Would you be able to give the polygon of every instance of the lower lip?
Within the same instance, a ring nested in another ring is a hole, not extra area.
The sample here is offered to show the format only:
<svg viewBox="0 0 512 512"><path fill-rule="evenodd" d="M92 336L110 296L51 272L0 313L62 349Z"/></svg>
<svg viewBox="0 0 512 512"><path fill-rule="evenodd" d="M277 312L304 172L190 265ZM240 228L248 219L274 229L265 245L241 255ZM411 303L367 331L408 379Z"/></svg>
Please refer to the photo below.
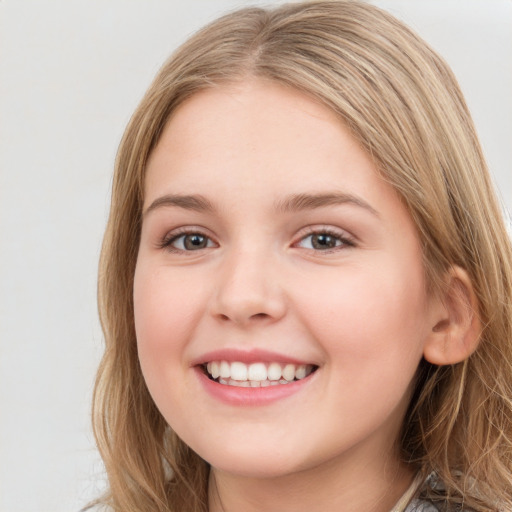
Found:
<svg viewBox="0 0 512 512"><path fill-rule="evenodd" d="M201 383L209 394L218 400L229 405L244 406L260 406L267 405L288 397L297 393L307 386L314 374L314 372L307 377L303 379L284 384L262 387L240 387L221 384L207 377L201 367L194 367Z"/></svg>

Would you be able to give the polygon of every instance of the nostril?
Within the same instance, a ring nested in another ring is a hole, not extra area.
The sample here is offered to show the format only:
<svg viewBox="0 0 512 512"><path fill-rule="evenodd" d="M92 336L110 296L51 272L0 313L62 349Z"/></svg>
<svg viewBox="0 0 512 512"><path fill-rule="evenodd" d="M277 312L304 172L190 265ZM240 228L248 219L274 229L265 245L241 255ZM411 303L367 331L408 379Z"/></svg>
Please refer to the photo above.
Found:
<svg viewBox="0 0 512 512"><path fill-rule="evenodd" d="M248 321L262 321L270 317L271 316L266 313L257 313L249 316L244 320L242 322L244 323ZM238 323L242 320L238 319L234 314L232 318L228 315L223 313L218 315L218 318L223 322L234 320L234 321Z"/></svg>
<svg viewBox="0 0 512 512"><path fill-rule="evenodd" d="M265 313L259 313L252 315L251 319L252 318L259 319L264 319L268 317L269 315Z"/></svg>

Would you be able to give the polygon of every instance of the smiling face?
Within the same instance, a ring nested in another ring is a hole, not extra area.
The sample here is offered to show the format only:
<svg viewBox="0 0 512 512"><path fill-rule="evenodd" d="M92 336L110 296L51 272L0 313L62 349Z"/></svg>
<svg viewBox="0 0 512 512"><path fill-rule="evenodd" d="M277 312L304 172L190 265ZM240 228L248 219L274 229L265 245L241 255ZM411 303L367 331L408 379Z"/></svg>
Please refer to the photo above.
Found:
<svg viewBox="0 0 512 512"><path fill-rule="evenodd" d="M397 461L395 444L410 395L413 379L432 327L420 245L413 221L393 189L379 176L372 161L331 111L296 91L260 80L200 92L181 105L172 117L150 159L146 176L143 224L134 285L135 319L139 356L144 376L154 401L174 431L217 471L248 476L279 476L328 465L365 468Z"/></svg>

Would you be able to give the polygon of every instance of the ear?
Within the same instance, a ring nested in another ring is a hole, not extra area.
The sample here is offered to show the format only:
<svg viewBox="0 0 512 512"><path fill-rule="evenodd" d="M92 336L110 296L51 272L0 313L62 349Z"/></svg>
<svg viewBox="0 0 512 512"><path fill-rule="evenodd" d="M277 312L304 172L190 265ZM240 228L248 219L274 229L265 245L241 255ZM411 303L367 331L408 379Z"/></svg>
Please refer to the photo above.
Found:
<svg viewBox="0 0 512 512"><path fill-rule="evenodd" d="M440 296L433 299L430 331L425 342L423 355L426 360L435 365L448 365L458 363L468 358L476 349L479 343L481 331L481 323L478 308L478 302L470 279L466 271L459 267L455 266L448 271L447 278L447 286Z"/></svg>

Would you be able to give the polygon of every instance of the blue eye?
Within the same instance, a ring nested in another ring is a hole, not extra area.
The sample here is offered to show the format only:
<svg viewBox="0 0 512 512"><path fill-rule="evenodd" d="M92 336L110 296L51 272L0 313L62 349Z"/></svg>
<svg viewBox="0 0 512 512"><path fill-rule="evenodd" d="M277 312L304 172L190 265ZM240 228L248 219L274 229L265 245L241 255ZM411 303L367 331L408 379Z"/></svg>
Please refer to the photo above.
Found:
<svg viewBox="0 0 512 512"><path fill-rule="evenodd" d="M204 235L200 233L185 233L174 237L169 240L165 242L164 246L170 248L171 250L186 251L194 251L212 247L216 246L211 239Z"/></svg>
<svg viewBox="0 0 512 512"><path fill-rule="evenodd" d="M296 246L317 251L329 251L344 246L353 246L352 242L343 237L338 234L332 233L325 231L321 231L312 233L302 238Z"/></svg>

